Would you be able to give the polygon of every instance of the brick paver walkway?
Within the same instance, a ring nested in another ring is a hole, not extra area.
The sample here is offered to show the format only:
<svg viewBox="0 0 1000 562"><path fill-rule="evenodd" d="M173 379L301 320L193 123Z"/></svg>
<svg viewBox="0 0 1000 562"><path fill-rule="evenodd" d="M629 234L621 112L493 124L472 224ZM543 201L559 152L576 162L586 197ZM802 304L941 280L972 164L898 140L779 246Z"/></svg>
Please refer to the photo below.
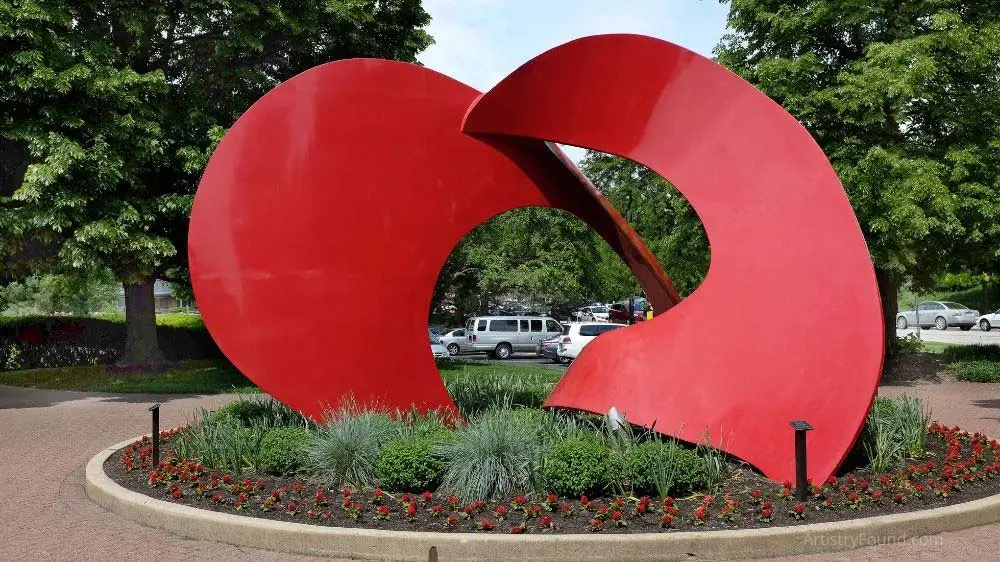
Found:
<svg viewBox="0 0 1000 562"><path fill-rule="evenodd" d="M83 491L83 466L92 455L107 446L148 431L149 414L145 409L154 402L162 402L161 421L164 428L181 424L198 407L214 408L229 399L224 396L195 397L98 394L0 387L0 531L0 559L117 560L128 558L137 560L212 559L306 560L310 559L203 541L189 540L129 522L91 503ZM988 560L1000 555L997 550L1000 524L929 537L910 543L867 547L839 555L799 557L793 560L863 560L867 559ZM927 398L938 421L1000 436L1000 387L967 383L945 383L907 387L884 387L882 393L895 395L907 392Z"/></svg>

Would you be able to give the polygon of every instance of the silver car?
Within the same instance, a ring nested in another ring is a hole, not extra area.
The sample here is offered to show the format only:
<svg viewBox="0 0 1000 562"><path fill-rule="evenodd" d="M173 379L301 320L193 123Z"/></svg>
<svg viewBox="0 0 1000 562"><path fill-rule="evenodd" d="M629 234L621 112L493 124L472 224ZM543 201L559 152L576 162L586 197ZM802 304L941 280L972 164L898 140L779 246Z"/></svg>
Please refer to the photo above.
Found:
<svg viewBox="0 0 1000 562"><path fill-rule="evenodd" d="M441 343L445 346L451 356L457 355L465 350L466 346L466 330L463 328L457 328L449 331L440 336Z"/></svg>
<svg viewBox="0 0 1000 562"><path fill-rule="evenodd" d="M484 352L492 358L507 359L515 352L537 352L537 343L562 334L563 326L551 317L535 316L485 316L470 318L466 325L466 348L471 351Z"/></svg>
<svg viewBox="0 0 1000 562"><path fill-rule="evenodd" d="M428 330L431 351L433 356L436 358L446 358L450 357L448 350L442 344L440 339L430 330Z"/></svg>
<svg viewBox="0 0 1000 562"><path fill-rule="evenodd" d="M978 325L982 331L989 332L994 327L1000 327L1000 308L996 312L984 314L977 318Z"/></svg>
<svg viewBox="0 0 1000 562"><path fill-rule="evenodd" d="M940 330L945 330L952 326L958 326L964 331L970 330L977 322L979 311L970 309L962 304L946 301L929 301L918 304L915 310L903 311L896 315L896 329L904 329L918 326L924 328L934 327Z"/></svg>

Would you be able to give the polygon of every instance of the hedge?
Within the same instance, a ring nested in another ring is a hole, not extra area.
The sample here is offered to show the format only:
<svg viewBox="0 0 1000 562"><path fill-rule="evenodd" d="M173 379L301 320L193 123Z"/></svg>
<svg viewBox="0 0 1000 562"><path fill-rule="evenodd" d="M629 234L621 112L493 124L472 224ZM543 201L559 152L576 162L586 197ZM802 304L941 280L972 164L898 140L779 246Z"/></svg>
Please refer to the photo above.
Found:
<svg viewBox="0 0 1000 562"><path fill-rule="evenodd" d="M111 363L123 353L126 337L125 324L111 320L86 317L26 317L15 319L5 318L0 321L0 371L102 364ZM157 326L159 346L168 361L195 360L221 357L221 353L207 330L169 326Z"/></svg>

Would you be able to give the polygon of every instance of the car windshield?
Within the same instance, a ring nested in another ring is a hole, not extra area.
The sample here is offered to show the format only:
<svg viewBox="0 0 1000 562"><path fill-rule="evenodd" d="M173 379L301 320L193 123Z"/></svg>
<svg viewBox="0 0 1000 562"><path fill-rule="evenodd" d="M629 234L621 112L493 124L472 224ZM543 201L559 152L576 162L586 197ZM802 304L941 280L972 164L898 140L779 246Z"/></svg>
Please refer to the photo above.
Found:
<svg viewBox="0 0 1000 562"><path fill-rule="evenodd" d="M964 310L968 310L968 307L965 306L958 303L950 302L942 302L943 305L950 309Z"/></svg>
<svg viewBox="0 0 1000 562"><path fill-rule="evenodd" d="M598 313L607 313L608 309L605 307L593 307L591 312Z"/></svg>
<svg viewBox="0 0 1000 562"><path fill-rule="evenodd" d="M439 344L441 343L441 339L435 334L432 331L428 330L430 342L430 344Z"/></svg>

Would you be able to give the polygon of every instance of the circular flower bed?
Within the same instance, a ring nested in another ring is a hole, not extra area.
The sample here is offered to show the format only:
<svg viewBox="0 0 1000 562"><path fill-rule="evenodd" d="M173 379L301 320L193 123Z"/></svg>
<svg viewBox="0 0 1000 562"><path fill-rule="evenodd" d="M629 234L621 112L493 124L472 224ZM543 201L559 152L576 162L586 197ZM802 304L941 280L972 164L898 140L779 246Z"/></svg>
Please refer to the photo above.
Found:
<svg viewBox="0 0 1000 562"><path fill-rule="evenodd" d="M371 487L343 486L331 487L315 476L278 476L215 470L194 459L178 458L176 447L190 427L161 432L164 459L155 467L150 460L152 447L147 436L109 457L104 471L119 484L134 491L199 508L277 520L343 527L486 533L623 533L752 528L842 520L936 507L980 498L1000 492L1000 443L990 438L934 423L927 429L925 450L919 461L911 460L904 468L877 473L869 467L858 468L822 483L811 483L806 501L796 501L791 482L772 483L745 466L735 468L713 494L696 493L683 497L656 498L626 494L593 497L562 497L554 493L515 494L490 501L441 492L406 493Z"/></svg>

